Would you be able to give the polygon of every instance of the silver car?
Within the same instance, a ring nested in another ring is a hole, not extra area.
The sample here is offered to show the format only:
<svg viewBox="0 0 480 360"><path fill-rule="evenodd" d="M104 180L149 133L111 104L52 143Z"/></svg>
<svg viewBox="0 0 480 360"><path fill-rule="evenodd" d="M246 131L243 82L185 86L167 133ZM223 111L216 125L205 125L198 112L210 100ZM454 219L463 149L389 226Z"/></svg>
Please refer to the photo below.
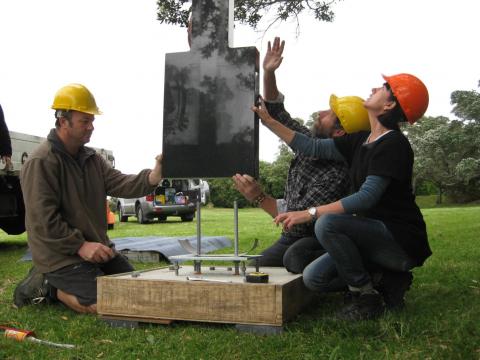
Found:
<svg viewBox="0 0 480 360"><path fill-rule="evenodd" d="M192 221L195 216L197 202L200 198L200 189L191 189L191 181L186 179L164 179L158 187L151 193L146 196L140 198L128 199L118 198L117 209L119 216L121 222L127 222L129 216L136 216L138 222L142 224L150 222L156 218L160 221L164 221L170 216L179 216L182 221Z"/></svg>

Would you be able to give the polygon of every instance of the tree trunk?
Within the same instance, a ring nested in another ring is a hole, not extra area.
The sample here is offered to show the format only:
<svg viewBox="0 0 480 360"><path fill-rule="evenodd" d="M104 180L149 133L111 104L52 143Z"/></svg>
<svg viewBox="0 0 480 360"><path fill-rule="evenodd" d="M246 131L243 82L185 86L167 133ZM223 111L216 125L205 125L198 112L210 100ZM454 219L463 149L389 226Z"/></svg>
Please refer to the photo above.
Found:
<svg viewBox="0 0 480 360"><path fill-rule="evenodd" d="M438 186L439 192L438 192L436 204L438 205L442 204L442 200L443 190L441 186Z"/></svg>

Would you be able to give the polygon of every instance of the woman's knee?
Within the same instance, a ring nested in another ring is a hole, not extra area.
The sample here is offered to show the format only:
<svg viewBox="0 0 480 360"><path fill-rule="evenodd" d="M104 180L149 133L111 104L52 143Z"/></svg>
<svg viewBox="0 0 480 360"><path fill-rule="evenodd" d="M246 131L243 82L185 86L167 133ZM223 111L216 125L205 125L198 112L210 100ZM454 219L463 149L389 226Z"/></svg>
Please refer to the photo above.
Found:
<svg viewBox="0 0 480 360"><path fill-rule="evenodd" d="M339 232L341 228L341 223L345 215L331 214L326 214L317 219L315 226L315 233L317 238L322 246L332 238L332 234Z"/></svg>

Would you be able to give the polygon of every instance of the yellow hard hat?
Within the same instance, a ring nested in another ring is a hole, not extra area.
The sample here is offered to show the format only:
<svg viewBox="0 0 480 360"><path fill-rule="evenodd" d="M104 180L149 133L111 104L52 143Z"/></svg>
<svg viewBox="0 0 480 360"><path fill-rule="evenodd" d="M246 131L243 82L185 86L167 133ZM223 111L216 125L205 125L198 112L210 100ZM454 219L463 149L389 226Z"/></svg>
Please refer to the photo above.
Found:
<svg viewBox="0 0 480 360"><path fill-rule="evenodd" d="M367 110L363 107L364 100L357 96L352 96L338 97L333 94L330 97L329 104L331 109L337 116L344 130L348 133L352 133L364 130L370 130L370 124Z"/></svg>
<svg viewBox="0 0 480 360"><path fill-rule="evenodd" d="M65 86L58 90L56 94L53 102L52 109L61 110L74 110L85 113L96 115L102 115L101 111L99 110L97 106L94 98L90 91L84 86L80 84L73 83Z"/></svg>

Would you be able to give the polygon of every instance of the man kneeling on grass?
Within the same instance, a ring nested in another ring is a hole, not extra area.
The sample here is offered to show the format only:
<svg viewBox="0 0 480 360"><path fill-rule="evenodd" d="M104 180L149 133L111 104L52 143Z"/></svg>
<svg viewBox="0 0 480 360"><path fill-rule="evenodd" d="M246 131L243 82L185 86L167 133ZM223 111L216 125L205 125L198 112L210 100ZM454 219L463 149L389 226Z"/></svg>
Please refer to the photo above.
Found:
<svg viewBox="0 0 480 360"><path fill-rule="evenodd" d="M18 308L28 304L49 303L58 300L73 310L83 313L96 313L97 294L96 281L97 276L133 271L133 267L125 257L116 252L114 245L107 236L107 222L105 214L105 199L107 195L130 198L143 196L153 190L161 180L161 156L157 156L154 170L145 169L137 175L126 175L114 169L94 150L83 145L89 142L94 129L93 124L95 116L101 114L90 91L81 84L70 84L57 91L52 107L55 111L56 126L23 166L21 173L21 182L26 208L26 228L34 265L26 277L16 288L14 294L14 303Z"/></svg>

